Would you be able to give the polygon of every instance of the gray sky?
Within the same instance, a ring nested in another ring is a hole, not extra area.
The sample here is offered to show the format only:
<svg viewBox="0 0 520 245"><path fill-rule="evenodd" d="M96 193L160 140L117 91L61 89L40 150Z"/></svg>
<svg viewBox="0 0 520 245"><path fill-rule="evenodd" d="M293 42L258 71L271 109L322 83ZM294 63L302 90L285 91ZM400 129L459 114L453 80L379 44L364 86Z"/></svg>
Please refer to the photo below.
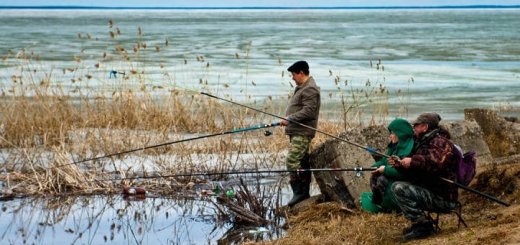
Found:
<svg viewBox="0 0 520 245"><path fill-rule="evenodd" d="M347 7L366 6L436 6L459 5L520 5L520 0L425 0L397 0L393 1L385 0L293 0L286 1L278 0L249 1L247 0L193 0L189 1L171 0L114 0L112 1L102 0L11 0L0 0L0 6L95 6L126 7L250 7L254 6L261 7L271 6L292 7L314 7L319 6L332 7L343 6Z"/></svg>

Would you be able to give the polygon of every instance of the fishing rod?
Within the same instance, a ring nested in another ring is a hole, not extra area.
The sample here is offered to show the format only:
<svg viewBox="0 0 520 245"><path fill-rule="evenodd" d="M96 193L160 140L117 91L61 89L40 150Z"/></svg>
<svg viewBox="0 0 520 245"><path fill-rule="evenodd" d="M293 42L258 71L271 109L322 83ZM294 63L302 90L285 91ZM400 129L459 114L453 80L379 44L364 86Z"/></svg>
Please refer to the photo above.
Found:
<svg viewBox="0 0 520 245"><path fill-rule="evenodd" d="M266 128L278 126L280 125L279 121L274 123L266 124L260 124L245 128L241 128L223 132L195 137L174 141L153 145L138 148L124 151L115 153L109 154L102 156L86 159L58 166L59 167L77 164L85 162L98 160L104 158L112 157L133 152L145 150L147 149L160 147L173 144L190 141L207 138L211 137L224 135L237 133ZM273 133L266 131L264 135L268 136Z"/></svg>
<svg viewBox="0 0 520 245"><path fill-rule="evenodd" d="M439 178L447 182L455 185L465 190L482 196L494 201L507 207L511 206L510 205L510 204L503 201L495 197L482 192L476 190L456 182L452 180L447 179L442 177Z"/></svg>
<svg viewBox="0 0 520 245"><path fill-rule="evenodd" d="M333 138L344 142L355 146L366 150L370 153L372 153L385 157L389 158L390 156L387 155L379 152L376 150L367 146L365 146L343 139L339 137L313 127L304 124L290 119L279 116L278 115L267 112L245 105L223 98L218 97L214 95L204 92L200 92L200 94L213 98L231 103L240 106L259 112L276 118L284 120L315 131Z"/></svg>
<svg viewBox="0 0 520 245"><path fill-rule="evenodd" d="M218 97L214 95L204 92L198 92L201 94L215 99L220 100L236 105L250 109L254 111L262 113L276 118L285 120L291 123L294 123L305 128L310 129L328 136L341 141L355 146L366 150L370 153L379 155L388 159L397 158L396 156L390 156L386 154L378 152L378 151L372 148L355 143L341 138L320 130L316 128L297 122L288 118L286 118L267 112L245 105L223 98ZM442 180L455 185L463 189L482 196L505 206L509 206L509 204L496 198L484 193L478 191L451 180L441 177Z"/></svg>
<svg viewBox="0 0 520 245"><path fill-rule="evenodd" d="M285 170L282 169L278 170L255 170L237 171L217 172L195 173L185 173L166 175L137 176L133 177L115 178L111 179L97 180L92 180L101 182L108 181L130 180L141 179L168 178L190 177L199 176L231 175L257 174L268 174L291 173L316 172L345 172L350 171L358 173L365 171L373 171L378 168L372 167L365 168L363 167L355 167L353 168L327 168L307 169Z"/></svg>

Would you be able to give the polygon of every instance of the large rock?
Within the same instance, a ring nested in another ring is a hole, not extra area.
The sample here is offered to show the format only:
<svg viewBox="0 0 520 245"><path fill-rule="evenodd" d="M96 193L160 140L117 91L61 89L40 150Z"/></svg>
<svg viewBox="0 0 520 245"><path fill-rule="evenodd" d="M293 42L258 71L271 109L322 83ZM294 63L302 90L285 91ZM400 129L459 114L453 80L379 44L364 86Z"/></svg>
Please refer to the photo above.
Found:
<svg viewBox="0 0 520 245"><path fill-rule="evenodd" d="M478 124L474 121L458 121L454 122L441 122L441 126L445 127L450 133L452 138L452 142L460 146L464 152L471 150L474 150L477 154L477 167L480 166L491 164L494 162L493 157L488 146L485 141L483 132Z"/></svg>
<svg viewBox="0 0 520 245"><path fill-rule="evenodd" d="M351 209L357 206L361 192L370 190L369 184L370 172L357 172L346 171L342 172L315 172L314 175L321 192L326 200L340 202ZM330 139L317 147L310 155L311 168L339 168L370 167L374 162L372 156L365 150L352 144L336 139ZM352 143L377 149L385 149L388 139L388 131L385 127L379 126L360 129L350 129L338 137Z"/></svg>
<svg viewBox="0 0 520 245"><path fill-rule="evenodd" d="M478 123L483 132L485 141L489 147L491 153L494 158L510 156L520 153L520 123L511 122L500 116L494 111L487 109L481 109L473 108L464 110L466 120L473 120Z"/></svg>

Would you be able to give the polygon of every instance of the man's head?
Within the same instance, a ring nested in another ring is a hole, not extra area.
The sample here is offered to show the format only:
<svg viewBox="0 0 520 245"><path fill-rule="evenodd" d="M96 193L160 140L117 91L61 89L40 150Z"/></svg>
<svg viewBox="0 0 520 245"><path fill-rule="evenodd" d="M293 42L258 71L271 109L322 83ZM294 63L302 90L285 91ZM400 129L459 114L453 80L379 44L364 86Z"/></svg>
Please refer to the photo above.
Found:
<svg viewBox="0 0 520 245"><path fill-rule="evenodd" d="M440 115L434 112L429 112L427 113L423 113L418 116L416 120L414 120L412 124L414 129L414 134L419 135L423 133L428 131L433 130L439 127L439 123L441 119Z"/></svg>
<svg viewBox="0 0 520 245"><path fill-rule="evenodd" d="M305 61L297 61L287 69L290 73L291 71L292 79L299 85L303 84L308 78L309 74L309 66L307 62Z"/></svg>

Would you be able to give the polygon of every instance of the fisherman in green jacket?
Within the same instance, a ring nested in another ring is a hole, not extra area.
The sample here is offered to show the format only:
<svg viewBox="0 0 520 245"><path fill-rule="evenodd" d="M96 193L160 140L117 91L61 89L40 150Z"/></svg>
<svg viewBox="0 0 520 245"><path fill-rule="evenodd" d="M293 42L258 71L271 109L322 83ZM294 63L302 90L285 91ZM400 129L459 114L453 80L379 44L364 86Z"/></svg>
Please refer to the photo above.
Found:
<svg viewBox="0 0 520 245"><path fill-rule="evenodd" d="M372 172L370 183L372 192L364 192L361 197L362 207L366 211L375 213L380 212L386 212L399 211L399 208L396 203L395 198L392 193L390 188L393 182L397 180L402 180L406 177L401 173L388 162L387 158L383 158L371 166L378 168ZM387 149L386 155L399 157L400 159L409 155L413 149L414 141L414 134L413 129L409 122L405 119L397 118L389 124L388 129L390 132L390 142Z"/></svg>

